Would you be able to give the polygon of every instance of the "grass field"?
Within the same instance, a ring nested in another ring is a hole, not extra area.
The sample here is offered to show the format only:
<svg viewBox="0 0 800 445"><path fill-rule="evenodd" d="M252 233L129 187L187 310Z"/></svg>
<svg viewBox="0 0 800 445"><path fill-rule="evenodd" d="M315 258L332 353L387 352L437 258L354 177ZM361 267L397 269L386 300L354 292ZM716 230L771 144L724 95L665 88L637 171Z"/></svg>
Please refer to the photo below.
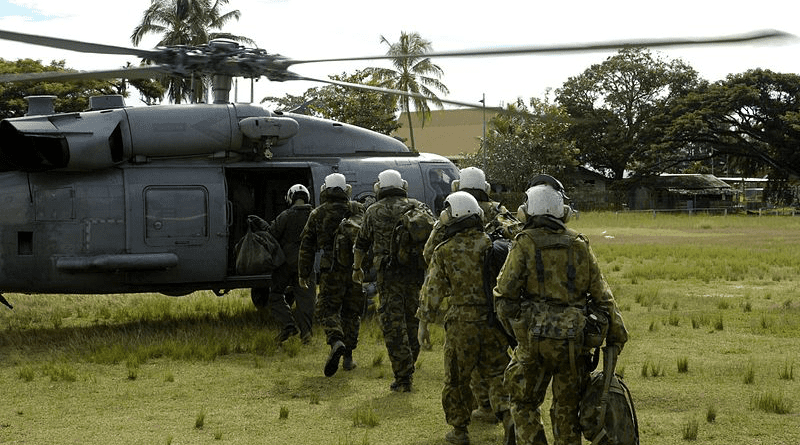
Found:
<svg viewBox="0 0 800 445"><path fill-rule="evenodd" d="M330 444L440 444L446 431L441 405L443 331L434 326L432 351L422 351L412 393L390 393L391 372L379 328L373 319L365 320L355 357L360 367L325 379L321 371L328 351L318 327L312 344L304 347L295 338L279 349L273 339L277 331L269 316L253 309L247 291L236 291L222 298L205 292L179 298L156 295L6 295L16 309L0 309L0 443L106 443L179 444L211 443ZM800 217L680 216L641 214L585 213L569 225L587 234L622 309L631 336L618 366L634 396L643 444L800 444L800 385L794 373L800 366ZM501 443L501 426L470 425L472 443Z"/></svg>

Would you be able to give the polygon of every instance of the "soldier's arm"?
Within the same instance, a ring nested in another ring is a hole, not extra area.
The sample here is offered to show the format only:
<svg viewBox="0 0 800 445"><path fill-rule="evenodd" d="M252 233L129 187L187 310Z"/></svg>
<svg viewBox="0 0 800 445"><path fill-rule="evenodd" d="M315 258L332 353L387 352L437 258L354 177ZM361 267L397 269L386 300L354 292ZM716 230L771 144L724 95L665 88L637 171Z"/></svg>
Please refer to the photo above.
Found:
<svg viewBox="0 0 800 445"><path fill-rule="evenodd" d="M606 344L618 346L620 351L627 340L628 336L621 313L615 300L612 292L600 269L599 264L587 240L584 238L588 260L590 277L589 290L591 298L604 308L609 315L609 330Z"/></svg>
<svg viewBox="0 0 800 445"><path fill-rule="evenodd" d="M429 237L424 246L423 251L423 257L426 263L426 264L430 264L432 259L434 248L440 243L444 240L444 234L443 225L440 220L437 220L433 228Z"/></svg>
<svg viewBox="0 0 800 445"><path fill-rule="evenodd" d="M307 278L312 272L316 250L316 221L318 212L312 211L300 236L300 246L298 256L298 275L302 278Z"/></svg>
<svg viewBox="0 0 800 445"><path fill-rule="evenodd" d="M507 258L497 277L497 284L493 291L496 312L501 321L517 317L520 307L522 293L525 289L528 274L527 259L527 254L524 248L524 243L515 241L512 245Z"/></svg>
<svg viewBox="0 0 800 445"><path fill-rule="evenodd" d="M426 322L434 322L437 318L439 310L443 300L450 294L450 290L449 281L442 265L442 261L437 251L434 251L420 294L420 298L419 307L417 313L417 318Z"/></svg>

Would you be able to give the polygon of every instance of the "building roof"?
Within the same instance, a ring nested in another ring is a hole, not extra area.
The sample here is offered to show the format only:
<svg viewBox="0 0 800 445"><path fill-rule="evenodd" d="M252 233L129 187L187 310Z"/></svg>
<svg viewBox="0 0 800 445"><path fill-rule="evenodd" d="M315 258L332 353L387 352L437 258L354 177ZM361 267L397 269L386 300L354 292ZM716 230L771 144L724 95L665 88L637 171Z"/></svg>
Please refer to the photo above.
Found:
<svg viewBox="0 0 800 445"><path fill-rule="evenodd" d="M665 190L669 192L687 195L710 194L733 194L734 191L730 185L716 177L709 174L662 174L645 182L649 187L659 190Z"/></svg>

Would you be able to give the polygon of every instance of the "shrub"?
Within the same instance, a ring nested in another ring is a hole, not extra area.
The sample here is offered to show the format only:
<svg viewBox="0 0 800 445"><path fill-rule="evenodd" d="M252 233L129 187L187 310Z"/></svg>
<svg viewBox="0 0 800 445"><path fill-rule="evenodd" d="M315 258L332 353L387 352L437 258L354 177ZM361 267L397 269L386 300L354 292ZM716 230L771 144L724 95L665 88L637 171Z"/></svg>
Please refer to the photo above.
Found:
<svg viewBox="0 0 800 445"><path fill-rule="evenodd" d="M678 373L687 373L688 371L688 357L679 357L677 361L677 369Z"/></svg>
<svg viewBox="0 0 800 445"><path fill-rule="evenodd" d="M783 414L789 414L792 410L792 402L784 397L783 395L779 395L769 392L767 392L751 397L751 407L761 410L768 413Z"/></svg>
<svg viewBox="0 0 800 445"><path fill-rule="evenodd" d="M691 419L682 427L682 435L683 439L689 441L693 441L697 440L698 434L698 430L699 428L698 423L695 419Z"/></svg>

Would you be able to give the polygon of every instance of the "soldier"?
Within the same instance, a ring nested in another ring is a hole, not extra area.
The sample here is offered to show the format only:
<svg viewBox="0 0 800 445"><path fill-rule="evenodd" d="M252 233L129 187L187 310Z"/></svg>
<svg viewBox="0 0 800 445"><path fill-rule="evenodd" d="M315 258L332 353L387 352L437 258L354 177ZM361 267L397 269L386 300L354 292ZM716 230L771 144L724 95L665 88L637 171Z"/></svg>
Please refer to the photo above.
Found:
<svg viewBox="0 0 800 445"><path fill-rule="evenodd" d="M335 173L327 176L321 188L320 197L321 204L311 212L302 234L298 263L299 280L301 287L309 287L313 282L312 277L315 255L318 250L323 250L320 262L319 293L317 300L316 315L324 330L331 349L324 367L324 374L329 377L336 374L343 356L342 367L348 371L357 367L352 355L357 346L360 324L360 319L365 303L361 287L354 284L351 278L351 265L341 265L334 257L333 247L335 231L344 217L363 212L363 207L360 203L350 200L351 187L343 174Z"/></svg>
<svg viewBox="0 0 800 445"><path fill-rule="evenodd" d="M299 285L297 267L301 233L312 210L309 191L303 184L296 184L289 188L285 198L290 207L279 214L269 225L267 229L280 244L287 260L273 272L269 290L268 305L272 314L281 325L282 329L278 335L278 342L282 343L290 337L299 333L304 344L310 343L312 336L312 323L315 300L315 286L308 286L304 288ZM285 291L288 286L292 286L295 308L294 315L286 300Z"/></svg>
<svg viewBox="0 0 800 445"><path fill-rule="evenodd" d="M444 349L445 385L441 396L446 420L453 428L445 437L448 443L469 444L469 437L467 427L470 422L470 380L475 371L488 384L492 415L503 420L506 431L505 443L513 443L514 434L507 393L502 386L503 373L509 361L507 352L508 343L504 335L491 321L493 309L492 300L484 286L484 280L490 279L484 272L484 257L492 245L491 239L483 230L483 212L475 198L466 192L454 192L445 199L445 211L448 217L443 225L446 239L435 248L420 295L420 306L417 315L420 320L419 331L420 343L428 336L428 323L436 320L442 299L449 298L449 304L444 320L446 335Z"/></svg>
<svg viewBox="0 0 800 445"><path fill-rule="evenodd" d="M485 179L484 171L476 167L468 167L461 170L459 174L460 179L454 180L451 184L452 192L462 191L470 194L476 199L483 212L483 222L485 231L495 237L511 238L522 229L522 224L500 203L489 198L490 185ZM434 228L431 236L425 246L424 254L426 262L430 260L433 250L444 238L443 230L438 223Z"/></svg>
<svg viewBox="0 0 800 445"><path fill-rule="evenodd" d="M591 300L606 310L610 321L606 344L620 350L628 338L622 317L586 237L566 227L572 209L564 204L565 195L561 183L551 176L541 175L535 177L526 193L526 201L521 207L521 214L526 218L524 231L516 236L505 263L498 276L494 293L497 316L510 333L512 329L518 343L503 379L511 394L511 411L514 418L517 444L547 444L539 410L548 385L553 380L553 402L550 414L556 443L580 445L581 439L578 410L582 392L589 375L587 354L582 351L583 329L585 325L584 306Z"/></svg>
<svg viewBox="0 0 800 445"><path fill-rule="evenodd" d="M452 181L451 186L452 192L461 191L466 192L475 198L483 213L482 222L486 232L491 233L493 237L501 237L512 240L514 235L522 229L522 225L501 203L491 200L489 193L491 189L490 184L486 181L484 172L476 167L468 167L460 170L459 179ZM496 424L498 420L490 404L488 383L482 380L476 371L471 382L471 386L477 407L472 413L473 420ZM441 218L437 222L430 237L425 245L424 252L425 260L429 263L435 247L444 240L444 225Z"/></svg>
<svg viewBox="0 0 800 445"><path fill-rule="evenodd" d="M371 246L373 250L373 263L377 271L377 285L380 300L378 310L380 324L391 363L395 380L390 386L391 391L406 392L411 390L414 368L420 349L417 336L418 322L416 316L419 292L424 276L424 270L409 270L400 266L391 255L392 234L403 212L413 205L430 213L426 205L412 198L407 197L407 183L396 170L389 169L380 173L375 188L377 201L368 208L364 216L362 226L355 242L353 280L358 283L363 282L365 265L362 263Z"/></svg>

